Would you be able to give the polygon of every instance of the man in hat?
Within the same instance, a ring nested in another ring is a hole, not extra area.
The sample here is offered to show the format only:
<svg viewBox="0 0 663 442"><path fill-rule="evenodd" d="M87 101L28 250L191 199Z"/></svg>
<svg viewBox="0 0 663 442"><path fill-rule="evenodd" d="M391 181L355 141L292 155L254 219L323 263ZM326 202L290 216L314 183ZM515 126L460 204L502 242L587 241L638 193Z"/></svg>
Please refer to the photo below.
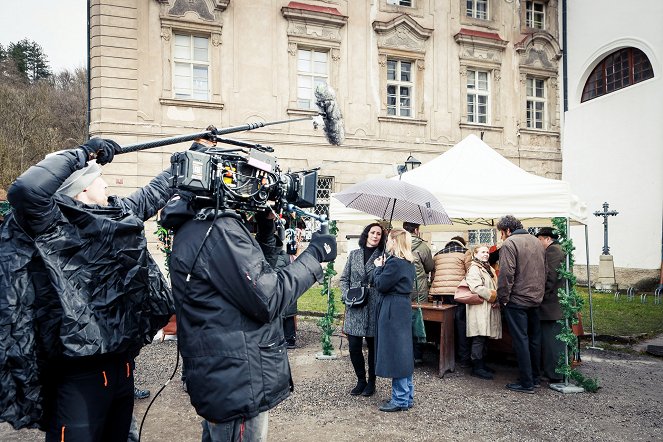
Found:
<svg viewBox="0 0 663 442"><path fill-rule="evenodd" d="M0 351L0 420L9 422L17 429L38 425L46 434L45 441L126 441L132 416L134 397L134 359L138 352L167 321L174 311L174 302L166 282L147 250L143 222L156 214L172 194L169 183L170 171L164 171L147 185L125 198L108 197L100 166L110 162L121 149L114 141L95 138L77 148L52 154L22 174L9 188L8 198L13 210L0 228L0 304L8 307L0 312L0 322L14 325L0 330L0 340L11 352Z"/></svg>
<svg viewBox="0 0 663 442"><path fill-rule="evenodd" d="M558 235L551 227L545 227L540 229L536 235L545 249L546 267L546 277L544 297L539 308L539 315L541 327L541 367L543 376L551 383L562 382L562 378L555 370L559 363L559 359L564 353L564 343L555 337L562 331L562 326L558 321L563 319L563 313L559 302L558 291L564 287L564 279L560 277L558 270L565 259L565 255L558 241Z"/></svg>
<svg viewBox="0 0 663 442"><path fill-rule="evenodd" d="M500 232L503 243L499 255L498 298L512 338L512 343L519 369L519 381L507 384L506 388L513 391L534 394L534 386L538 386L540 373L540 342L541 336L539 316L538 312L544 293L546 271L545 262L545 253L538 240L525 229L520 221L511 215L506 215L498 221L497 228Z"/></svg>

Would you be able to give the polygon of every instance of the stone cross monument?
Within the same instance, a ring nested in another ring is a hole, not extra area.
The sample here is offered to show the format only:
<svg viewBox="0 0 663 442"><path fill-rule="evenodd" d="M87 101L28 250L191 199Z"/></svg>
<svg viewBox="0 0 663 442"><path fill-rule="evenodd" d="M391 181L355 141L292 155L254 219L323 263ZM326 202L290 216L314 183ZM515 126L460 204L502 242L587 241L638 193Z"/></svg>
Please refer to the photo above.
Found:
<svg viewBox="0 0 663 442"><path fill-rule="evenodd" d="M614 210L608 211L609 205L606 201L603 206L603 211L595 211L594 215L598 217L603 217L604 235L603 253L600 257L598 282L596 284L596 289L613 290L617 289L617 283L616 285L613 257L609 254L608 237L608 216L617 216L619 212Z"/></svg>

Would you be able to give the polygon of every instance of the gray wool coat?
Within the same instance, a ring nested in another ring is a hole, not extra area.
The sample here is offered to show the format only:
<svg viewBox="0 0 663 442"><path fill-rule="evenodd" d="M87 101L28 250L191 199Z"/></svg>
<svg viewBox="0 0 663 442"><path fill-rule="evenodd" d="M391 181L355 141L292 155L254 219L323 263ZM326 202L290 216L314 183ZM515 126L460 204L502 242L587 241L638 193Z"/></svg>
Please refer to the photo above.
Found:
<svg viewBox="0 0 663 442"><path fill-rule="evenodd" d="M382 251L376 248L366 264L364 266L363 257L363 249L359 248L350 252L344 269L340 279L340 285L343 302L345 299L349 288L360 287L366 275L369 275L367 280L371 287L369 293L367 305L360 307L346 307L343 332L349 335L368 337L374 337L376 329L376 318L380 296L375 288L373 288L373 274L375 269L374 260L381 255Z"/></svg>

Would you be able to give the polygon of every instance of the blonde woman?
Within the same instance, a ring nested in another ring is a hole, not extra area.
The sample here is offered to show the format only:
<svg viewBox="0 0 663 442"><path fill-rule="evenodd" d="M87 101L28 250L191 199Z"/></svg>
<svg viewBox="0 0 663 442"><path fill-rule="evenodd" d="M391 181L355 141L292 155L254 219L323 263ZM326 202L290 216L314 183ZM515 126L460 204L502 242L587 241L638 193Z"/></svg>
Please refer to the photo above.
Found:
<svg viewBox="0 0 663 442"><path fill-rule="evenodd" d="M486 368L484 361L488 339L500 339L502 335L501 319L499 306L496 302L496 294L497 284L496 277L489 263L489 247L484 245L479 245L474 248L472 261L466 276L466 280L470 290L478 295L484 300L482 304L467 305L466 314L466 328L467 336L471 341L471 347L472 375L484 379L493 379L492 370Z"/></svg>
<svg viewBox="0 0 663 442"><path fill-rule="evenodd" d="M394 229L389 233L386 246L388 254L375 260L374 284L382 298L378 314L376 340L376 376L392 378L392 398L379 407L380 411L391 412L406 410L413 406L413 377L414 365L413 356L410 294L414 286L415 270L411 249L412 239L410 233L402 229Z"/></svg>

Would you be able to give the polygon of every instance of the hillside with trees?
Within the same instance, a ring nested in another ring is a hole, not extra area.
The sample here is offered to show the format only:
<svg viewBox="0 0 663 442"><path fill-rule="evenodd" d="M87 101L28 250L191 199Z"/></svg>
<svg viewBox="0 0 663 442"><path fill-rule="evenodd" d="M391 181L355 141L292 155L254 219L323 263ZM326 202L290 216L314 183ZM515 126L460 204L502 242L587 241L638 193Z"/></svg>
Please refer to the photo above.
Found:
<svg viewBox="0 0 663 442"><path fill-rule="evenodd" d="M19 174L40 160L48 153L82 144L87 138L87 73L85 69L65 70L55 73L50 70L47 56L37 43L25 39L5 47L0 44L0 189L5 189Z"/></svg>

